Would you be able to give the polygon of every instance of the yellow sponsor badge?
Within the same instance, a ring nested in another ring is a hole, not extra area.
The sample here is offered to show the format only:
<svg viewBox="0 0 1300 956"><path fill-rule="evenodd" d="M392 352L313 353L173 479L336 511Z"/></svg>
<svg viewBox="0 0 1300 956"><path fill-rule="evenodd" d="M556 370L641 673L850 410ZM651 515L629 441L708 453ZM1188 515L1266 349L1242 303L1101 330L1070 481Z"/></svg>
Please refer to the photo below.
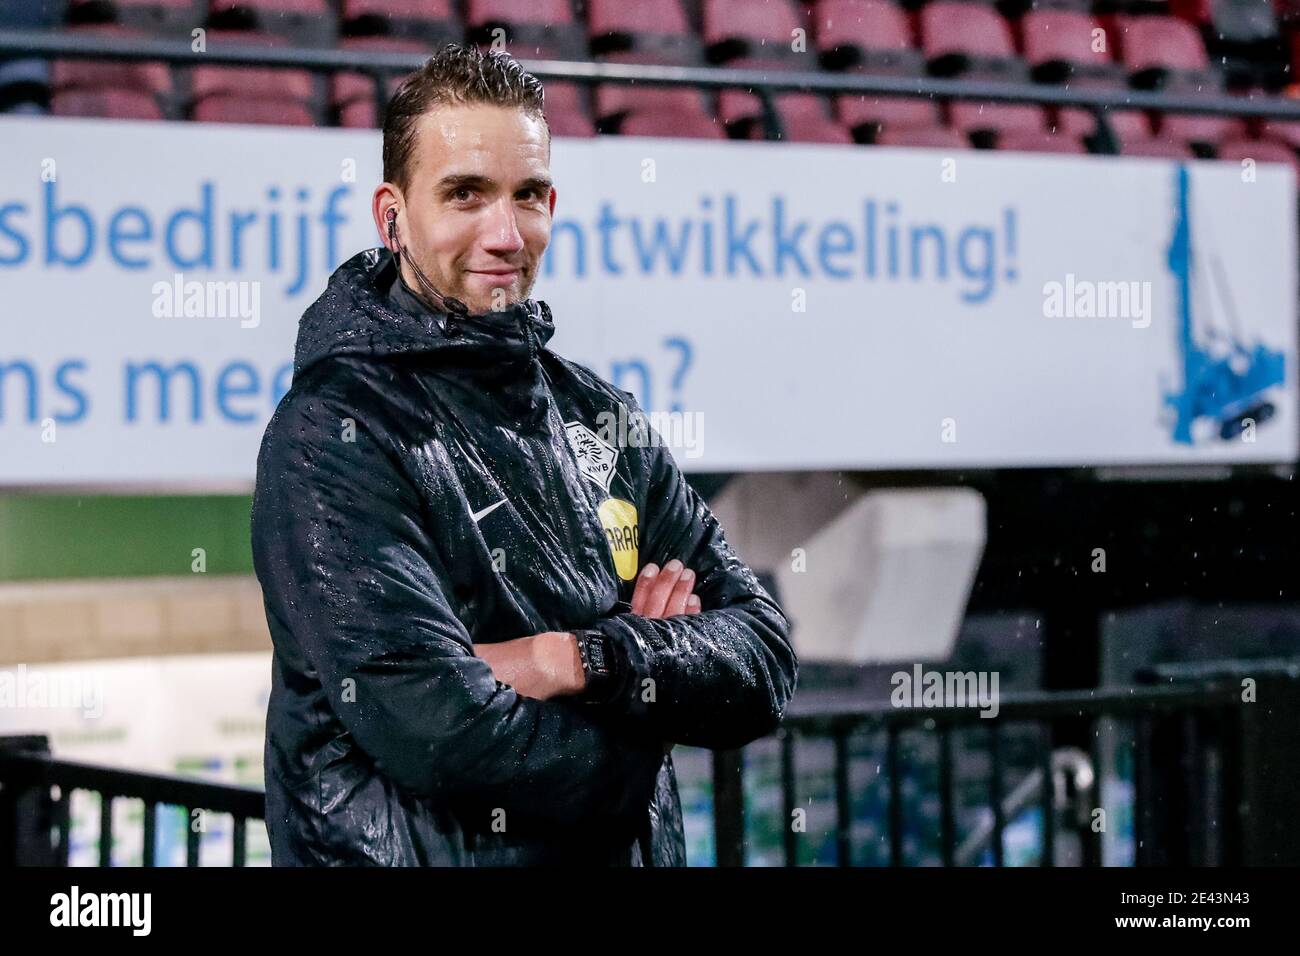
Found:
<svg viewBox="0 0 1300 956"><path fill-rule="evenodd" d="M630 581L634 579L638 570L639 527L636 507L629 501L609 497L598 506L599 517L611 548L616 571L620 579Z"/></svg>

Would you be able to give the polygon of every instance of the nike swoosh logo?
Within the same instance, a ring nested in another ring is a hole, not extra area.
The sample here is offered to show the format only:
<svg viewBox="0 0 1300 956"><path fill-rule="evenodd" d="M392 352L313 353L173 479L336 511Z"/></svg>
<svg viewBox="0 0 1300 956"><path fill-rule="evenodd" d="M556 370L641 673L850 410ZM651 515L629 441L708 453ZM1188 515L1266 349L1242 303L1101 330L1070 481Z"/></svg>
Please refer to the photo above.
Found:
<svg viewBox="0 0 1300 956"><path fill-rule="evenodd" d="M497 508L506 503L507 499L504 498L499 501L477 512L471 512L470 517L476 524L482 518Z"/></svg>

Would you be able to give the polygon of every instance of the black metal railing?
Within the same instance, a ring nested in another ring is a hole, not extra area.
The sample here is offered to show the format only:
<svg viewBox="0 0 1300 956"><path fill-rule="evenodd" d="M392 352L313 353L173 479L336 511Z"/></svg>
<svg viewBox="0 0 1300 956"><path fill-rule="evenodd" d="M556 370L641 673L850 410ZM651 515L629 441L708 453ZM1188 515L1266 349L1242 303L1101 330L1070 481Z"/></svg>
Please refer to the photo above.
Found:
<svg viewBox="0 0 1300 956"><path fill-rule="evenodd" d="M1047 105L1088 109L1097 118L1103 151L1115 152L1115 141L1105 114L1112 110L1135 110L1265 119L1300 120L1300 101L1271 96L1194 95L1130 89L918 77L799 71L672 66L522 59L520 64L542 80L569 81L588 86L598 83L619 83L753 91L763 103L765 137L781 139L783 127L772 98L775 93L791 91ZM57 31L0 30L0 57L52 57L130 61L159 61L177 65L230 65L306 70L319 75L343 71L367 75L375 81L377 116L382 116L388 100L388 78L417 70L429 54L297 47L217 46L197 51L186 41L87 36Z"/></svg>
<svg viewBox="0 0 1300 956"><path fill-rule="evenodd" d="M883 772L888 790L886 830L891 865L904 865L902 771L904 734L937 736L940 859L944 866L970 864L986 846L996 867L1004 864L1004 832L1011 818L1036 801L1041 807L1042 832L1039 863L1057 865L1056 840L1067 828L1081 850L1081 865L1102 865L1102 837L1094 811L1104 808L1100 789L1107 763L1099 749L1101 721L1128 728L1133 760L1133 841L1136 865L1220 865L1300 863L1300 828L1294 814L1294 767L1300 759L1300 669L1293 662L1284 669L1255 669L1250 696L1237 677L1107 690L1017 694L1002 697L995 717L983 717L975 707L896 708L888 704L850 709L792 703L778 733L783 814L783 850L785 866L799 865L802 834L790 823L797 809L797 749L801 743L829 739L833 744L836 863L853 865L850 736L871 731L885 734ZM718 866L739 866L747 861L742 751L714 754L714 816ZM953 735L982 727L986 738L988 762L986 806L992 823L958 841L953 763ZM1011 793L1006 790L1003 743L1011 728L1037 728L1042 742L1035 764ZM1058 731L1071 745L1057 746Z"/></svg>
<svg viewBox="0 0 1300 956"><path fill-rule="evenodd" d="M828 741L832 744L836 864L853 866L854 791L851 786L852 738L868 732L885 736L882 772L887 793L884 823L890 865L914 864L904 851L904 741L916 734L932 743L937 754L939 862L946 866L971 865L990 855L994 866L1005 864L1004 837L1008 823L1034 804L1041 808L1040 865L1102 865L1102 833L1096 826L1096 810L1104 806L1100 785L1110 769L1099 744L1102 721L1128 741L1133 760L1132 835L1136 865L1300 864L1300 829L1294 814L1294 768L1300 760L1300 661L1268 667L1241 667L1239 674L1117 689L1001 695L996 716L986 717L974 706L894 707L887 704L859 707L793 701L777 734L785 866L799 865L805 836L790 823L798 808L799 746ZM233 817L233 862L244 866L248 821L264 819L264 795L260 790L53 759L43 736L0 738L0 865L68 865L71 792L87 790L101 795L99 864L112 863L114 800L133 799L145 802L144 866L156 865L157 810L162 804ZM747 861L745 750L712 752L713 816L717 866L744 866ZM984 821L959 834L954 742L959 733L978 740L987 756ZM1008 788L1007 740L1021 728L1037 728L1038 751L1015 786ZM187 827L186 865L198 866L201 828ZM1061 860L1056 846L1065 834L1080 851L1073 860Z"/></svg>
<svg viewBox="0 0 1300 956"><path fill-rule="evenodd" d="M111 866L114 838L113 806L116 800L139 800L144 802L143 866L156 865L157 819L160 805L186 809L186 866L200 865L200 842L205 829L192 814L228 814L233 818L232 865L244 867L247 857L247 831L249 820L264 820L264 793L258 789L53 759L45 736L0 737L0 866L27 865L65 866L69 864L72 792L89 791L100 796L99 866Z"/></svg>

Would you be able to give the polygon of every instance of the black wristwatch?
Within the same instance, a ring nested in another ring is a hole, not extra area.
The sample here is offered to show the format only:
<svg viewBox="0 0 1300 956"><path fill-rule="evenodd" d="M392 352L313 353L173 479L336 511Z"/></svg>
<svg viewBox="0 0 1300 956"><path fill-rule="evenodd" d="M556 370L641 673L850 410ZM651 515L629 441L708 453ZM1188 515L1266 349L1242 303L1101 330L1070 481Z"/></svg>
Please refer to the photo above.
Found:
<svg viewBox="0 0 1300 956"><path fill-rule="evenodd" d="M595 703L605 701L612 689L615 679L615 663L613 651L608 637L598 630L574 631L585 677L585 686L581 696L584 701Z"/></svg>

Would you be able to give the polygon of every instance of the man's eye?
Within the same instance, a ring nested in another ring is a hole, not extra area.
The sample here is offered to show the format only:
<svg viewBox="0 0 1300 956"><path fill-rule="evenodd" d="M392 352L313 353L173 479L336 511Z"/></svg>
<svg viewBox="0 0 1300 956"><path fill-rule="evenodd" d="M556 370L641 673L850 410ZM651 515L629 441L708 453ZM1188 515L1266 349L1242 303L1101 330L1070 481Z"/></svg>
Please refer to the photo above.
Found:
<svg viewBox="0 0 1300 956"><path fill-rule="evenodd" d="M458 201L467 201L472 198L473 194L471 190L462 186L453 192L453 198Z"/></svg>

